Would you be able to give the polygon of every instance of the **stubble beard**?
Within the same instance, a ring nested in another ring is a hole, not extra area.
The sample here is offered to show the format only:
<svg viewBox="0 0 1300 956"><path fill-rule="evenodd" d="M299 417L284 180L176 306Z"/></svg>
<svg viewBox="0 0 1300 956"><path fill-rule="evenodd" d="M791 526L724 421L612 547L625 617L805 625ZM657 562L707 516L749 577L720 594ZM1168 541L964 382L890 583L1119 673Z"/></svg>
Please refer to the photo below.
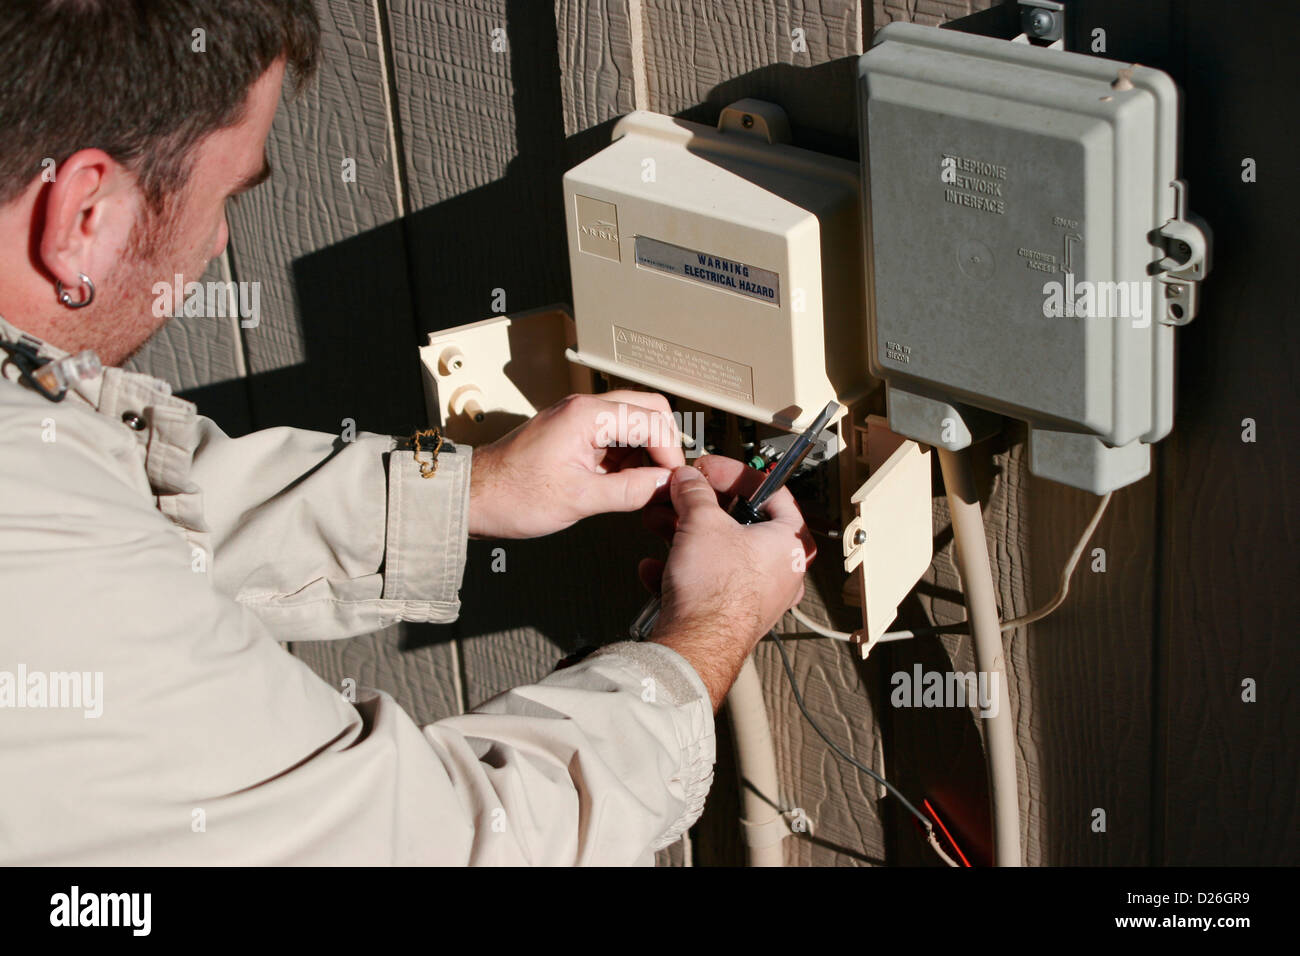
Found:
<svg viewBox="0 0 1300 956"><path fill-rule="evenodd" d="M171 300L165 316L155 316L156 285L164 281L170 288L177 273L183 275L185 282L198 279L206 269L206 263L180 261L191 257L184 250L176 248L177 221L175 208L166 207L158 211L145 214L133 229L119 267L106 284L102 306L94 322L99 331L99 352L104 365L120 366L138 354L148 342L171 318Z"/></svg>

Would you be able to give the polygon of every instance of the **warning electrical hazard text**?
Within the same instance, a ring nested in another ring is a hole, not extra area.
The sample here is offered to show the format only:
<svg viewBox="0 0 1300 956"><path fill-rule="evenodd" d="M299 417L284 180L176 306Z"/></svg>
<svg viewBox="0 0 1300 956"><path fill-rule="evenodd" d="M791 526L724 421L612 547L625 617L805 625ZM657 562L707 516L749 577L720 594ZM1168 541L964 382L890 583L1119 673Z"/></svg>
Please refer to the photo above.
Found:
<svg viewBox="0 0 1300 956"><path fill-rule="evenodd" d="M638 235L635 240L635 254L638 267L650 268L776 305L780 305L780 281L778 273L717 255L683 247L644 236Z"/></svg>

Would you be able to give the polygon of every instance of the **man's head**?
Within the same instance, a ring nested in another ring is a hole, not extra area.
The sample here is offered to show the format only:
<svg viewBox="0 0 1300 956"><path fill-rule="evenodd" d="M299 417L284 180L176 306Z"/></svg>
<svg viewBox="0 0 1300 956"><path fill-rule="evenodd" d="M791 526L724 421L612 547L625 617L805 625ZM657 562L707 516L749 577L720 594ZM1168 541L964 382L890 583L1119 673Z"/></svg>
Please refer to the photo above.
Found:
<svg viewBox="0 0 1300 956"><path fill-rule="evenodd" d="M312 74L318 58L319 29L311 0L9 0L0 23L0 316L66 350L97 348L106 364L118 364L140 347L164 320L154 316L154 284L180 274L195 281L226 243L225 202L268 176L265 145L287 67L300 86ZM56 283L62 283L75 303L87 293L80 274L95 282L95 300L83 309L69 309L56 298Z"/></svg>

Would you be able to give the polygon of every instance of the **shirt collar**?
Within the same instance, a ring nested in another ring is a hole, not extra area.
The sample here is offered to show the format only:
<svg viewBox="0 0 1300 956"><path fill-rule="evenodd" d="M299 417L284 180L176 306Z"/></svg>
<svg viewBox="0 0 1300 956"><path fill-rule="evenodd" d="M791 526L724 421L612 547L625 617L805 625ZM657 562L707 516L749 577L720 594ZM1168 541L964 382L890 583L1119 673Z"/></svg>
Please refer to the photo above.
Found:
<svg viewBox="0 0 1300 956"><path fill-rule="evenodd" d="M0 337L13 341L23 339L36 346L38 356L54 360L68 356L67 352L23 330L0 316ZM68 389L67 398L96 410L100 408L105 375L102 373L94 378L77 381ZM126 376L146 384L163 396L171 397L173 388L168 382L145 375L114 370L115 374ZM0 376L20 384L18 370L11 361L5 360L0 366ZM182 401L174 398L175 403Z"/></svg>

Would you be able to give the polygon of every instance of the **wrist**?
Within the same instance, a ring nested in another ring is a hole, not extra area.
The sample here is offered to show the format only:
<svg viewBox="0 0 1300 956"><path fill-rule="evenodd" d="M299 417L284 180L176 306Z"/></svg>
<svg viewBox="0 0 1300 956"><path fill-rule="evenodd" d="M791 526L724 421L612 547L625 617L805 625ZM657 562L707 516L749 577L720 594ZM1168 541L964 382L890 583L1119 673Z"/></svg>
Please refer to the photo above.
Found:
<svg viewBox="0 0 1300 956"><path fill-rule="evenodd" d="M745 661L749 657L762 635L752 636L740 633L742 629L731 629L723 622L669 620L657 624L651 642L661 644L676 652L688 662L699 676L709 693L714 712L720 708Z"/></svg>
<svg viewBox="0 0 1300 956"><path fill-rule="evenodd" d="M474 450L471 460L468 497L468 533L470 538L491 537L491 507L489 503L489 489L493 464L490 446L484 446Z"/></svg>

